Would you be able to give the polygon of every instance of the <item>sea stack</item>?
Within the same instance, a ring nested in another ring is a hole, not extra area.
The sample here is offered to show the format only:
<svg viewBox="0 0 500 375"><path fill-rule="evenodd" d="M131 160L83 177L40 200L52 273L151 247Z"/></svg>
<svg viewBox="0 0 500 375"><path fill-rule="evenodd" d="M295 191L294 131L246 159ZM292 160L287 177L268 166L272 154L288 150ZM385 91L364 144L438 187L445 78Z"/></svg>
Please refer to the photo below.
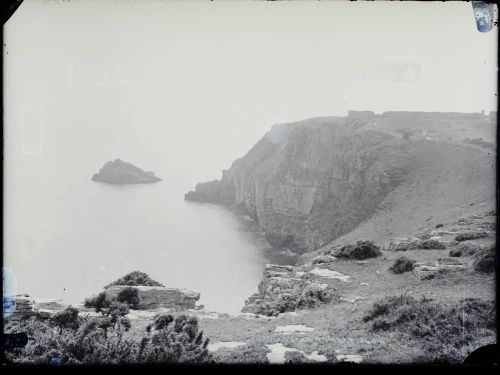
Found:
<svg viewBox="0 0 500 375"><path fill-rule="evenodd" d="M94 181L111 184L140 184L153 183L163 181L152 172L150 171L146 172L130 163L117 159L113 160L115 161L109 161L102 167L98 173L92 176L92 180Z"/></svg>

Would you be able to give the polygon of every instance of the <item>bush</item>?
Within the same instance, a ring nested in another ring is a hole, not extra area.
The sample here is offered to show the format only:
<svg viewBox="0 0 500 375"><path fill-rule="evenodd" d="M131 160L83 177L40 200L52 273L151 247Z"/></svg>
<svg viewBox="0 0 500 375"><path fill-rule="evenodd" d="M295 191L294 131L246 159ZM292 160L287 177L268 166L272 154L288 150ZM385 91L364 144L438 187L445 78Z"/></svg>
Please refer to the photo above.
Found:
<svg viewBox="0 0 500 375"><path fill-rule="evenodd" d="M145 273L138 271L134 271L105 286L105 290L113 286L121 285L134 286L158 286L163 287L164 285L152 279Z"/></svg>
<svg viewBox="0 0 500 375"><path fill-rule="evenodd" d="M369 241L359 241L355 244L349 244L344 246L338 250L335 254L336 257L346 259L364 260L364 259L376 257L381 255L381 252L378 246L376 246L373 242Z"/></svg>
<svg viewBox="0 0 500 375"><path fill-rule="evenodd" d="M100 312L102 308L108 308L111 302L108 298L105 292L100 292L97 296L93 296L85 299L84 304L85 307L91 307L95 308L96 312Z"/></svg>
<svg viewBox="0 0 500 375"><path fill-rule="evenodd" d="M80 323L79 320L79 310L71 306L57 312L50 320L52 324L60 328L61 332L63 328L68 328L77 329Z"/></svg>
<svg viewBox="0 0 500 375"><path fill-rule="evenodd" d="M375 303L372 309L364 318L365 322L372 321L371 330L391 330L396 331L414 341L416 345L423 349L425 360L452 362L461 363L471 350L483 345L487 340L495 340L495 306L493 302L483 301L479 299L465 299L449 305L440 304L424 298L417 300L406 295L396 297L388 297Z"/></svg>
<svg viewBox="0 0 500 375"><path fill-rule="evenodd" d="M473 255L482 249L483 247L479 244L471 242L460 242L457 246L450 250L449 255L450 257L454 257L469 256Z"/></svg>
<svg viewBox="0 0 500 375"><path fill-rule="evenodd" d="M142 339L137 358L137 363L174 363L178 362L191 363L200 363L207 362L212 358L207 348L210 339L203 337L203 332L199 330L199 326L197 318L184 315L180 315L174 318L172 315L164 315L156 318L154 323L161 322L161 324L156 324L154 329L149 328L148 336Z"/></svg>
<svg viewBox="0 0 500 375"><path fill-rule="evenodd" d="M396 274L400 274L406 272L412 271L414 268L414 264L417 262L404 256L400 257L396 258L392 266L390 267L390 271L391 271Z"/></svg>
<svg viewBox="0 0 500 375"><path fill-rule="evenodd" d="M199 331L198 322L194 317L181 316L176 318L168 319L170 323L163 327L138 334L135 339L126 339L123 334L130 328L130 322L125 319L119 319L113 327L108 317L88 318L77 328L73 326L65 326L60 330L54 330L49 322L35 319L19 322L8 322L5 327L5 332L10 333L22 331L27 333L30 339L25 347L16 349L6 349L5 354L9 360L15 363L36 364L59 364L63 365L76 364L125 364L148 363L199 363L211 361L211 356L207 349L208 339L203 337L203 332Z"/></svg>
<svg viewBox="0 0 500 375"><path fill-rule="evenodd" d="M427 239L426 240L420 241L416 247L420 249L444 249L447 247L442 243L437 240Z"/></svg>
<svg viewBox="0 0 500 375"><path fill-rule="evenodd" d="M481 251L475 254L475 259L473 263L473 267L475 271L483 273L491 273L495 272L496 258L496 246L492 244L489 248L481 250Z"/></svg>
<svg viewBox="0 0 500 375"><path fill-rule="evenodd" d="M140 302L139 293L137 289L132 287L128 287L119 292L117 296L117 300L118 302L127 303L131 308L136 309Z"/></svg>
<svg viewBox="0 0 500 375"><path fill-rule="evenodd" d="M129 299L129 301L125 302L118 301L118 297L114 297L110 298L105 292L101 292L97 296L85 299L84 306L87 307L94 307L96 312L100 312L104 317L108 317L113 325L114 326L118 320L128 314L130 307L128 302L135 302L134 298L128 298L136 293L132 292L128 292L121 296L122 300Z"/></svg>
<svg viewBox="0 0 500 375"><path fill-rule="evenodd" d="M488 232L482 231L470 231L472 232L467 232L459 234L455 236L455 240L458 241L463 241L476 239L488 237L489 236Z"/></svg>
<svg viewBox="0 0 500 375"><path fill-rule="evenodd" d="M330 302L334 298L333 290L329 289L324 289L316 285L311 284L305 285L303 284L291 289L283 291L277 296L270 296L270 298L265 298L262 302L258 304L255 313L268 316L276 316L282 313L305 309L311 309L323 304Z"/></svg>

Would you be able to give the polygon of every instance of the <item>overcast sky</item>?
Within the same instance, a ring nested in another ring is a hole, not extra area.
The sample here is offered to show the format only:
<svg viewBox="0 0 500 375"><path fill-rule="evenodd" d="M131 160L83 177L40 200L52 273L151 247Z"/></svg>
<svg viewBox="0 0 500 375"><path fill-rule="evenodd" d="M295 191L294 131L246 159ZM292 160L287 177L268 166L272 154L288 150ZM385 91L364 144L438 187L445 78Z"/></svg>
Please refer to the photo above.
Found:
<svg viewBox="0 0 500 375"><path fill-rule="evenodd" d="M196 181L219 177L220 170L245 153L272 124L328 115L345 115L349 109L383 111L398 110L478 112L496 110L496 27L489 33L477 32L470 3L380 2L260 2L86 1L56 2L26 0L4 27L4 94L6 151L22 158L23 128L43 123L43 149L38 158L73 160L90 160L97 168L108 159L118 157L145 164L148 170L161 166L173 170L189 169L191 178Z"/></svg>

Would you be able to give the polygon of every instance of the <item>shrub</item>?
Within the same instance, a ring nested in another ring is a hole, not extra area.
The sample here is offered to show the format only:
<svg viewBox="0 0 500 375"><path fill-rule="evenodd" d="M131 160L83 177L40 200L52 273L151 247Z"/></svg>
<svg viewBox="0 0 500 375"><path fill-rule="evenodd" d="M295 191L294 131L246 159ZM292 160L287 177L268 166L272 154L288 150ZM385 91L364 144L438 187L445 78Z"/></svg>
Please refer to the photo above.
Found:
<svg viewBox="0 0 500 375"><path fill-rule="evenodd" d="M127 303L131 308L136 309L140 302L139 293L137 289L132 287L127 287L118 293L117 298L117 302Z"/></svg>
<svg viewBox="0 0 500 375"><path fill-rule="evenodd" d="M324 304L330 302L332 298L332 294L326 289L324 289L316 285L307 285L300 293L297 299L296 305L296 309L308 309L316 307L321 304Z"/></svg>
<svg viewBox="0 0 500 375"><path fill-rule="evenodd" d="M403 256L396 258L393 264L390 268L391 271L396 274L400 274L406 272L412 271L414 268L414 264L417 262L404 256Z"/></svg>
<svg viewBox="0 0 500 375"><path fill-rule="evenodd" d="M462 362L469 352L481 345L486 341L495 339L495 307L493 302L483 301L479 299L465 299L449 305L440 304L424 298L417 300L406 295L396 297L388 297L375 303L372 309L364 318L365 322L372 321L371 328L375 330L394 330L416 342L415 344L423 349L425 360L433 360L449 362Z"/></svg>
<svg viewBox="0 0 500 375"><path fill-rule="evenodd" d="M207 362L212 358L207 348L210 339L203 337L203 332L199 330L199 326L197 318L184 315L180 315L174 318L172 315L164 315L156 318L154 322L161 322L161 324L155 326L154 330L149 329L148 336L142 339L137 357L137 362L142 363L173 363L177 362L192 363L200 363Z"/></svg>
<svg viewBox="0 0 500 375"><path fill-rule="evenodd" d="M101 313L106 317L110 318L113 325L122 317L123 317L129 313L129 305L125 303L123 303L116 301L112 301L108 307L101 309Z"/></svg>
<svg viewBox="0 0 500 375"><path fill-rule="evenodd" d="M333 298L334 294L332 289L325 289L313 284L302 284L288 290L284 290L276 296L276 295L270 296L266 298L258 304L255 313L270 316L276 316L282 313L305 309L311 309L323 304L330 302Z"/></svg>
<svg viewBox="0 0 500 375"><path fill-rule="evenodd" d="M338 258L349 259L361 260L374 257L381 255L381 252L378 246L376 246L373 242L369 241L359 241L355 244L349 244L342 247L335 254Z"/></svg>
<svg viewBox="0 0 500 375"><path fill-rule="evenodd" d="M445 249L446 247L445 245L437 240L430 239L426 239L419 242L416 247L420 249Z"/></svg>
<svg viewBox="0 0 500 375"><path fill-rule="evenodd" d="M97 296L93 296L85 299L84 304L85 307L91 307L95 308L96 312L100 312L102 308L108 308L111 301L108 298L105 292L100 292Z"/></svg>
<svg viewBox="0 0 500 375"><path fill-rule="evenodd" d="M25 347L14 349L6 349L5 354L9 360L15 363L38 364L124 364L147 363L174 363L185 362L194 363L209 362L212 358L207 349L208 339L203 337L203 332L199 331L197 318L181 316L172 320L167 326L148 332L142 332L134 339L126 339L123 334L131 327L128 320L121 319L113 326L108 318L104 317L96 318L87 318L78 328L65 326L60 330L54 330L49 322L33 319L21 322L8 322L5 327L5 332L10 333L22 331L27 332L30 339Z"/></svg>
<svg viewBox="0 0 500 375"><path fill-rule="evenodd" d="M172 323L174 319L172 315L168 314L164 315L160 315L154 318L154 326L156 330L159 330L165 328L171 323Z"/></svg>
<svg viewBox="0 0 500 375"><path fill-rule="evenodd" d="M97 296L86 299L84 303L85 307L94 307L96 312L100 312L104 317L109 317L112 324L115 325L118 320L128 314L130 308L128 302L120 302L116 296L111 298L104 292L100 292ZM124 295L128 298L131 294L127 293ZM122 300L125 298L122 296ZM133 298L131 302L134 302ZM132 295L134 294L132 291Z"/></svg>
<svg viewBox="0 0 500 375"><path fill-rule="evenodd" d="M134 286L159 286L163 287L164 285L152 279L145 273L138 271L134 271L105 286L105 290L113 286L121 285Z"/></svg>
<svg viewBox="0 0 500 375"><path fill-rule="evenodd" d="M473 263L473 267L475 271L483 273L491 273L495 272L496 258L496 247L497 246L493 245L488 248L484 249L479 252L475 254L475 259Z"/></svg>
<svg viewBox="0 0 500 375"><path fill-rule="evenodd" d="M61 332L65 328L70 328L77 329L80 323L79 320L79 310L71 306L57 312L50 320L52 324L60 328Z"/></svg>
<svg viewBox="0 0 500 375"><path fill-rule="evenodd" d="M489 236L488 232L482 231L472 231L468 232L462 233L455 236L455 240L460 242L461 241L471 240L475 239L484 238Z"/></svg>
<svg viewBox="0 0 500 375"><path fill-rule="evenodd" d="M481 250L483 247L479 244L471 242L460 242L457 246L450 250L449 255L451 257L471 256Z"/></svg>

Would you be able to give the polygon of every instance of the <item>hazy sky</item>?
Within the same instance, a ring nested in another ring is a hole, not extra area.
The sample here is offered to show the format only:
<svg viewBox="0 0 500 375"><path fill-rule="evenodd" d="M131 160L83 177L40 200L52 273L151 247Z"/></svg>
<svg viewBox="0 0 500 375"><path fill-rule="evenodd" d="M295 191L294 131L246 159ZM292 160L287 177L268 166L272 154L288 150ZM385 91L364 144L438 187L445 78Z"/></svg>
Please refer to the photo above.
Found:
<svg viewBox="0 0 500 375"><path fill-rule="evenodd" d="M193 181L218 178L221 170L246 152L272 124L328 115L345 115L348 109L382 111L405 110L477 112L496 108L496 48L497 28L488 33L477 32L470 3L322 2L260 2L86 1L56 2L26 0L4 27L4 93L6 152L11 157L66 161L86 160L97 170L108 159L119 157L150 169L181 170ZM38 123L42 124L42 147L39 155L23 155L22 144Z"/></svg>

